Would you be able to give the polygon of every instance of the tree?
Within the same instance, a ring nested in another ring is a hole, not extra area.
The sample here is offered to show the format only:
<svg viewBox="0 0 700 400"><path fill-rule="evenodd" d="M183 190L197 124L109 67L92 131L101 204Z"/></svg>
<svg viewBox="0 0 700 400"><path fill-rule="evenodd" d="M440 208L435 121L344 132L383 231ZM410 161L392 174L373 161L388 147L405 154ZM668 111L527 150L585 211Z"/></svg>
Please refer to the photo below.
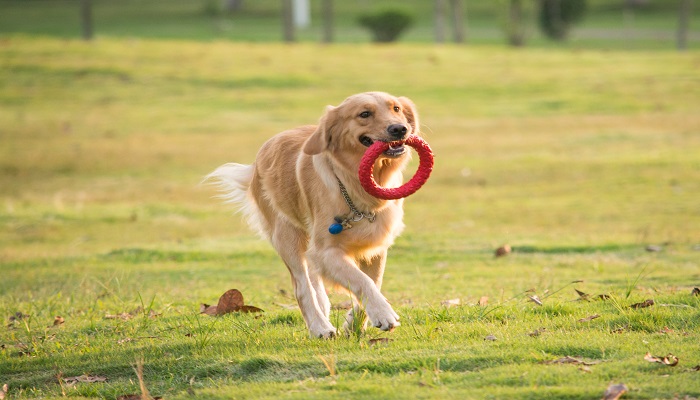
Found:
<svg viewBox="0 0 700 400"><path fill-rule="evenodd" d="M293 5L292 0L283 0L282 14L283 24L283 31L284 41L290 43L295 41L295 31L293 9Z"/></svg>
<svg viewBox="0 0 700 400"><path fill-rule="evenodd" d="M400 35L402 33L413 24L414 17L409 13L400 9L384 9L386 10L360 15L358 19L359 24L372 32L374 41L383 43L396 41Z"/></svg>
<svg viewBox="0 0 700 400"><path fill-rule="evenodd" d="M539 19L539 25L545 35L554 40L562 40L566 39L572 25L582 19L585 14L586 8L586 0L540 0Z"/></svg>
<svg viewBox="0 0 700 400"><path fill-rule="evenodd" d="M511 46L518 47L524 46L525 42L525 32L523 20L523 9L522 0L510 0L508 8L508 22L507 29L508 41Z"/></svg>
<svg viewBox="0 0 700 400"><path fill-rule="evenodd" d="M689 22L691 11L691 0L681 0L680 4L679 15L679 20L677 34L677 46L678 50L685 50L687 47L687 41L689 26Z"/></svg>
<svg viewBox="0 0 700 400"><path fill-rule="evenodd" d="M461 43L465 41L465 35L464 11L463 0L449 0L449 8L451 12L452 20L452 25L453 41L457 43ZM443 43L445 40L445 32L446 28L445 20L445 16L447 9L445 0L435 0L435 13L434 17L435 29L435 38L437 43Z"/></svg>
<svg viewBox="0 0 700 400"><path fill-rule="evenodd" d="M92 5L92 0L81 0L81 18L82 32L82 36L84 40L88 41L92 40L93 36L93 28Z"/></svg>
<svg viewBox="0 0 700 400"><path fill-rule="evenodd" d="M323 43L329 43L333 42L334 23L333 14L333 0L323 0L322 6L323 24Z"/></svg>

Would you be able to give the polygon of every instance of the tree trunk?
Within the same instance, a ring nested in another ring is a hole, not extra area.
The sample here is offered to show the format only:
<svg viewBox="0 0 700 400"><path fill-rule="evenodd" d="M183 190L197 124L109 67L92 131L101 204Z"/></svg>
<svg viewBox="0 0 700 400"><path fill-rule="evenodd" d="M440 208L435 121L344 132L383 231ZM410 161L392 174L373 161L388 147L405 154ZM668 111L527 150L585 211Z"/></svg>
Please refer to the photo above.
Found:
<svg viewBox="0 0 700 400"><path fill-rule="evenodd" d="M462 0L451 0L451 3L453 15L453 38L454 42L459 43L463 43L465 40L464 17L463 7Z"/></svg>
<svg viewBox="0 0 700 400"><path fill-rule="evenodd" d="M682 51L687 49L687 42L690 16L691 12L691 0L681 0L680 4L679 13L679 18L677 34L677 49Z"/></svg>
<svg viewBox="0 0 700 400"><path fill-rule="evenodd" d="M295 29L294 25L293 4L292 5L293 0L282 0L283 2L282 13L284 42L290 43L295 41Z"/></svg>
<svg viewBox="0 0 700 400"><path fill-rule="evenodd" d="M516 47L522 47L525 41L524 36L523 15L522 0L510 0L509 5L508 27L507 28L509 45Z"/></svg>
<svg viewBox="0 0 700 400"><path fill-rule="evenodd" d="M435 0L435 39L437 43L444 43L445 39L445 4L444 0Z"/></svg>
<svg viewBox="0 0 700 400"><path fill-rule="evenodd" d="M82 32L82 36L84 40L89 41L93 39L93 30L92 7L92 0L81 0L81 16Z"/></svg>
<svg viewBox="0 0 700 400"><path fill-rule="evenodd" d="M333 11L333 0L323 0L322 8L323 20L323 37L322 41L325 43L332 43L333 41L334 24Z"/></svg>

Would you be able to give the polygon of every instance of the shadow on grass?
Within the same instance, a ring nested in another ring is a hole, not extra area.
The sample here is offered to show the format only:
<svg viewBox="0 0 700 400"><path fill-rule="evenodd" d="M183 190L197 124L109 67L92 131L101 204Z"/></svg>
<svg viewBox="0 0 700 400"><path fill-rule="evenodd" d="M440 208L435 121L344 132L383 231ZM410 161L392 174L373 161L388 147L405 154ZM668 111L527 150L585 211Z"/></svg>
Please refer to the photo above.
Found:
<svg viewBox="0 0 700 400"><path fill-rule="evenodd" d="M624 251L630 251L638 249L639 245L629 244L604 244L606 245L592 246L566 246L548 247L526 246L514 246L512 251L515 253L532 254L540 253L543 254L587 254Z"/></svg>

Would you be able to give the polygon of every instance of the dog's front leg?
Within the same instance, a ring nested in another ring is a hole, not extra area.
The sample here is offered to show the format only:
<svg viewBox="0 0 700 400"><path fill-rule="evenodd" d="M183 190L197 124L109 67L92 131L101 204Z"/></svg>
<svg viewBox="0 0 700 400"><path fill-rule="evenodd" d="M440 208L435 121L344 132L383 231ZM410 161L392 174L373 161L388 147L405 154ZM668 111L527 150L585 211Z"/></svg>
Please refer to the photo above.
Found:
<svg viewBox="0 0 700 400"><path fill-rule="evenodd" d="M390 330L400 325L398 316L381 293L374 280L362 271L353 259L352 259L340 249L331 248L318 251L309 252L308 256L314 264L320 267L327 278L348 288L363 304L368 317L373 325L383 330Z"/></svg>
<svg viewBox="0 0 700 400"><path fill-rule="evenodd" d="M387 251L385 250L371 258L360 260L359 265L361 271L365 273L369 278L373 280L377 288L381 290L382 282L386 263ZM353 306L347 313L343 327L346 333L350 333L359 327L363 330L366 328L367 320L364 314L360 313L360 305L353 302ZM355 321L359 317L364 319L360 321Z"/></svg>

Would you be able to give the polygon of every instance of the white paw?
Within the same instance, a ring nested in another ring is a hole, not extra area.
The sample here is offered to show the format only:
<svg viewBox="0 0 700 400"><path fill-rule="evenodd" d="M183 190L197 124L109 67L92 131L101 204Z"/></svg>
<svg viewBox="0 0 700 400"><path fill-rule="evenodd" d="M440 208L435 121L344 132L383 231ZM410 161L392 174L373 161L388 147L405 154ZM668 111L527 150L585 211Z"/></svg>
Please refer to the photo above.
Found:
<svg viewBox="0 0 700 400"><path fill-rule="evenodd" d="M366 309L367 314L373 326L385 331L391 331L396 327L400 326L399 317L398 315L387 302L383 306L377 307L373 307L367 306Z"/></svg>
<svg viewBox="0 0 700 400"><path fill-rule="evenodd" d="M327 339L331 339L335 337L337 333L337 331L335 327L329 323L325 324L321 324L313 326L309 328L310 336L313 338Z"/></svg>

